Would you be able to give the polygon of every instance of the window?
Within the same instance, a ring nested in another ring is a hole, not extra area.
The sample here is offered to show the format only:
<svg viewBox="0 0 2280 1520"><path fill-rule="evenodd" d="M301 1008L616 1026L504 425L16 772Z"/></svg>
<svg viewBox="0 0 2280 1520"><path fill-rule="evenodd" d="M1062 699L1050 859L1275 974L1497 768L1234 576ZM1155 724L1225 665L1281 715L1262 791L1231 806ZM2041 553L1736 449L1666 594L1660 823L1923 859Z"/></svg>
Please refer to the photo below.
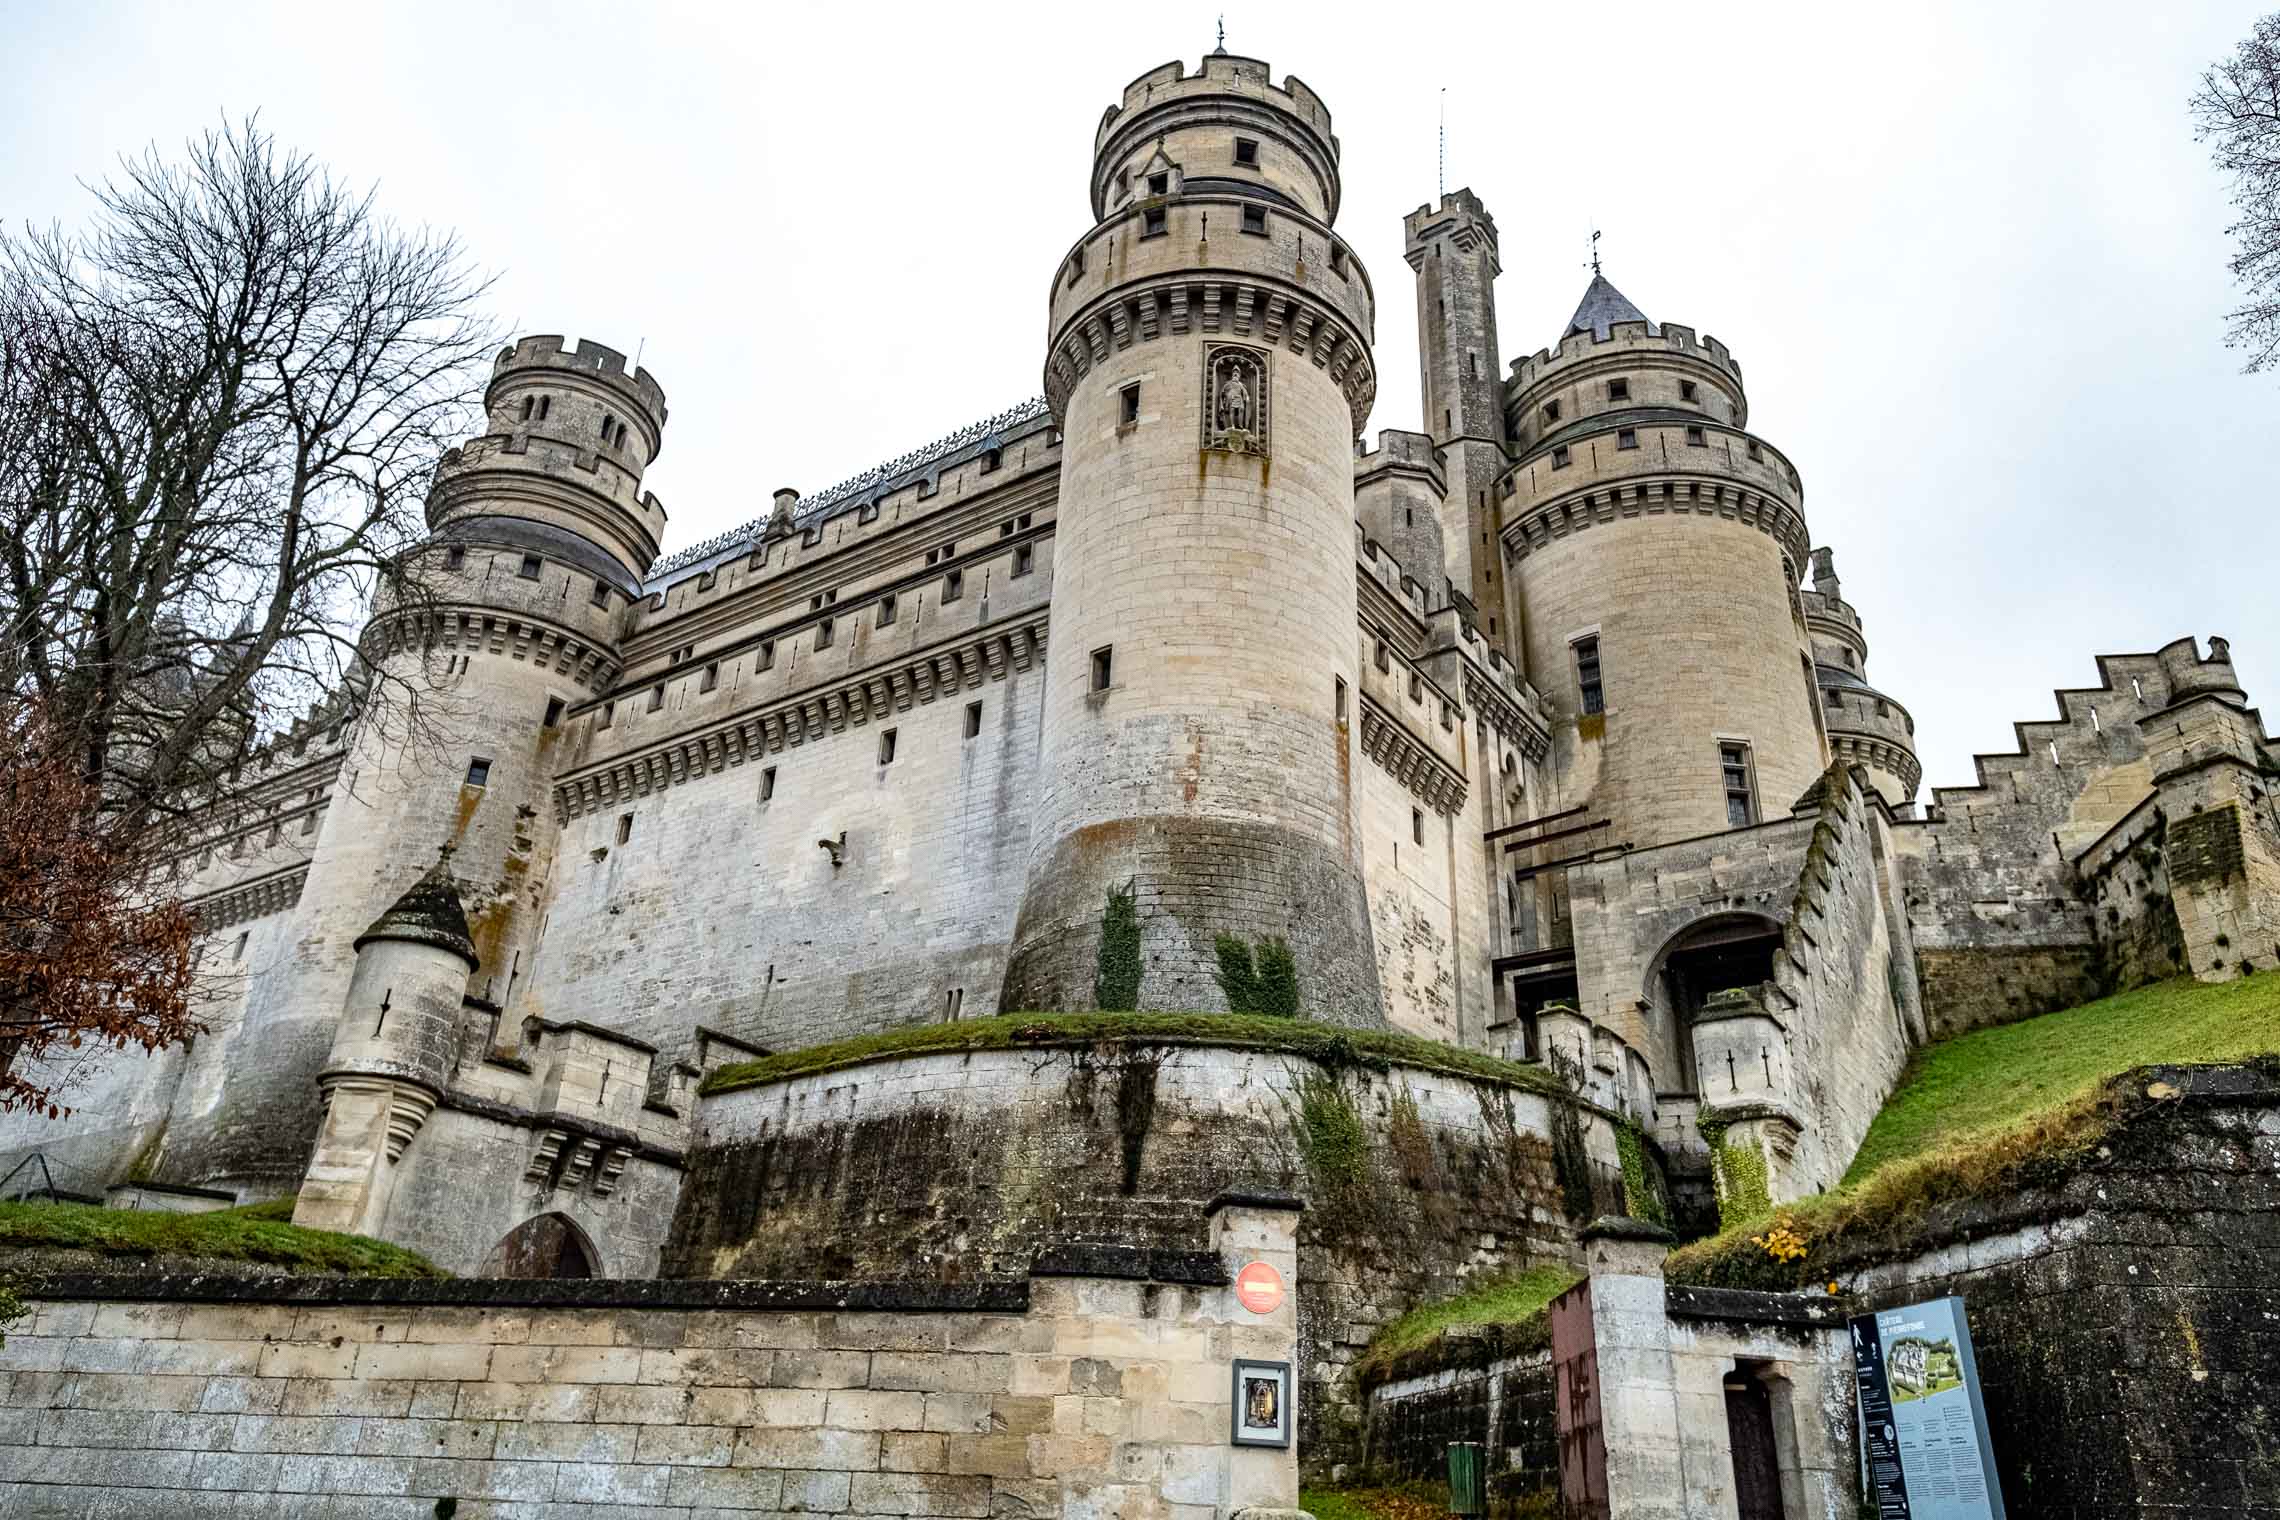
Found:
<svg viewBox="0 0 2280 1520"><path fill-rule="evenodd" d="M1542 409L1543 419L1546 423L1558 422L1561 415L1561 405L1559 401L1555 400L1545 403Z"/></svg>
<svg viewBox="0 0 2280 1520"><path fill-rule="evenodd" d="M1629 399L1628 379L1611 379L1607 385L1607 396L1610 401L1621 401Z"/></svg>
<svg viewBox="0 0 2280 1520"><path fill-rule="evenodd" d="M520 413L520 419L527 422L532 418L535 405L535 398L526 396L522 402Z"/></svg>
<svg viewBox="0 0 2280 1520"><path fill-rule="evenodd" d="M551 396L542 396L539 403L538 414L538 419L542 421L547 419L551 406Z"/></svg>
<svg viewBox="0 0 2280 1520"><path fill-rule="evenodd" d="M835 619L827 617L820 620L817 626L817 649L828 648L833 643L835 628Z"/></svg>
<svg viewBox="0 0 2280 1520"><path fill-rule="evenodd" d="M897 619L897 597L890 592L879 599L876 626L882 627L891 626Z"/></svg>
<svg viewBox="0 0 2280 1520"><path fill-rule="evenodd" d="M964 717L964 737L969 740L980 736L983 705L979 700L966 705Z"/></svg>
<svg viewBox="0 0 2280 1520"><path fill-rule="evenodd" d="M1120 393L1120 426L1134 426L1139 419L1140 397L1140 383L1134 382L1123 387Z"/></svg>
<svg viewBox="0 0 2280 1520"><path fill-rule="evenodd" d="M1244 166L1255 167L1258 162L1258 144L1256 140L1239 137L1234 142L1234 162Z"/></svg>
<svg viewBox="0 0 2280 1520"><path fill-rule="evenodd" d="M1687 402L1694 402L1697 398L1697 387L1696 382L1683 379L1680 383L1681 400Z"/></svg>
<svg viewBox="0 0 2280 1520"><path fill-rule="evenodd" d="M1748 826L1755 821L1756 810L1751 772L1749 746L1743 743L1721 743L1719 747L1720 768L1726 799L1729 824L1735 827Z"/></svg>
<svg viewBox="0 0 2280 1520"><path fill-rule="evenodd" d="M607 607L610 589L607 581L597 580L594 585L591 596L591 605L598 607Z"/></svg>
<svg viewBox="0 0 2280 1520"><path fill-rule="evenodd" d="M1265 236L1267 232L1265 208L1257 206L1243 206L1242 211L1242 232L1253 235Z"/></svg>
<svg viewBox="0 0 2280 1520"><path fill-rule="evenodd" d="M492 762L488 758L476 757L470 760L465 784L471 787L486 787Z"/></svg>
<svg viewBox="0 0 2280 1520"><path fill-rule="evenodd" d="M464 565L466 557L466 547L461 544L453 544L446 549L445 564L448 570L460 570Z"/></svg>
<svg viewBox="0 0 2280 1520"><path fill-rule="evenodd" d="M618 816L616 825L615 838L617 844L621 846L629 843L633 827L634 816L631 812Z"/></svg>
<svg viewBox="0 0 2280 1520"><path fill-rule="evenodd" d="M614 724L614 701L604 703L597 724L597 730L609 730Z"/></svg>
<svg viewBox="0 0 2280 1520"><path fill-rule="evenodd" d="M232 955L232 960L242 960L248 947L250 936L250 931L242 931L236 940Z"/></svg>
<svg viewBox="0 0 2280 1520"><path fill-rule="evenodd" d="M1347 252L1342 244L1332 243L1330 261L1333 274L1341 279L1347 276Z"/></svg>
<svg viewBox="0 0 2280 1520"><path fill-rule="evenodd" d="M543 727L552 728L558 725L565 709L565 703L562 698L549 698L545 711Z"/></svg>
<svg viewBox="0 0 2280 1520"><path fill-rule="evenodd" d="M1143 216L1142 234L1143 239L1164 235L1167 230L1167 214L1162 208L1145 210Z"/></svg>
<svg viewBox="0 0 2280 1520"><path fill-rule="evenodd" d="M1032 572L1034 561L1034 546L1029 544L1016 545L1011 574L1015 577L1024 577Z"/></svg>
<svg viewBox="0 0 2280 1520"><path fill-rule="evenodd" d="M957 601L962 597L963 585L963 570L953 568L946 573L943 584L942 601L946 603Z"/></svg>
<svg viewBox="0 0 2280 1520"><path fill-rule="evenodd" d="M521 558L518 574L520 578L537 579L541 573L542 563L540 556L526 553Z"/></svg>
<svg viewBox="0 0 2280 1520"><path fill-rule="evenodd" d="M1090 663L1091 679L1091 690L1097 692L1109 690L1113 681L1113 655L1112 646L1104 646L1092 652Z"/></svg>
<svg viewBox="0 0 2280 1520"><path fill-rule="evenodd" d="M1622 450L1635 450L1638 446L1636 429L1625 428L1618 430L1618 448Z"/></svg>
<svg viewBox="0 0 2280 1520"><path fill-rule="evenodd" d="M665 693L666 689L664 683L660 682L654 685L650 691L647 706L647 711L654 712L660 710L664 704Z"/></svg>
<svg viewBox="0 0 2280 1520"><path fill-rule="evenodd" d="M1573 646L1580 710L1585 716L1604 713L1604 700L1599 638L1593 635L1575 640Z"/></svg>
<svg viewBox="0 0 2280 1520"><path fill-rule="evenodd" d="M1840 692L1835 687L1823 687L1823 695L1824 705L1831 709L1841 709L1843 705Z"/></svg>
<svg viewBox="0 0 2280 1520"><path fill-rule="evenodd" d="M1119 169L1115 177L1115 189L1119 197L1123 196L1128 190L1129 182L1129 170Z"/></svg>
<svg viewBox="0 0 2280 1520"><path fill-rule="evenodd" d="M772 640L763 640L759 646L756 669L765 671L773 667L776 643Z"/></svg>
<svg viewBox="0 0 2280 1520"><path fill-rule="evenodd" d="M1425 842L1425 827L1423 810L1412 807L1412 829L1413 843L1422 846Z"/></svg>
<svg viewBox="0 0 2280 1520"><path fill-rule="evenodd" d="M1702 447L1707 447L1706 430L1700 426L1688 426L1686 430L1686 440L1689 446Z"/></svg>
<svg viewBox="0 0 2280 1520"><path fill-rule="evenodd" d="M1552 465L1554 469L1565 468L1571 461L1571 452L1569 447L1564 445L1554 447L1552 454Z"/></svg>
<svg viewBox="0 0 2280 1520"><path fill-rule="evenodd" d="M879 743L879 765L884 766L892 763L895 758L897 735L897 729L887 729L881 733Z"/></svg>
<svg viewBox="0 0 2280 1520"><path fill-rule="evenodd" d="M1148 193L1152 196L1162 196L1169 193L1169 173L1158 173L1148 176Z"/></svg>
<svg viewBox="0 0 2280 1520"><path fill-rule="evenodd" d="M982 456L980 473L986 474L996 472L1002 466L1002 450L994 447L985 451Z"/></svg>
<svg viewBox="0 0 2280 1520"><path fill-rule="evenodd" d="M711 692L718 687L720 668L719 662L709 662L704 670L700 682L700 693Z"/></svg>
<svg viewBox="0 0 2280 1520"><path fill-rule="evenodd" d="M316 827L318 814L312 810L302 816L299 832L304 836L313 833Z"/></svg>
<svg viewBox="0 0 2280 1520"><path fill-rule="evenodd" d="M763 769L761 775L759 799L763 804L771 801L776 787L777 767L769 766Z"/></svg>
<svg viewBox="0 0 2280 1520"><path fill-rule="evenodd" d="M1855 652L1848 647L1841 650L1841 658L1848 669L1857 669Z"/></svg>
<svg viewBox="0 0 2280 1520"><path fill-rule="evenodd" d="M1762 448L1758 441L1751 439L1747 445L1747 457L1754 461L1762 461Z"/></svg>
<svg viewBox="0 0 2280 1520"><path fill-rule="evenodd" d="M1334 678L1334 709L1336 721L1343 726L1348 720L1348 684L1341 678Z"/></svg>
<svg viewBox="0 0 2280 1520"><path fill-rule="evenodd" d="M615 420L611 415L606 414L601 418L600 429L601 435L605 443L611 442L613 436Z"/></svg>

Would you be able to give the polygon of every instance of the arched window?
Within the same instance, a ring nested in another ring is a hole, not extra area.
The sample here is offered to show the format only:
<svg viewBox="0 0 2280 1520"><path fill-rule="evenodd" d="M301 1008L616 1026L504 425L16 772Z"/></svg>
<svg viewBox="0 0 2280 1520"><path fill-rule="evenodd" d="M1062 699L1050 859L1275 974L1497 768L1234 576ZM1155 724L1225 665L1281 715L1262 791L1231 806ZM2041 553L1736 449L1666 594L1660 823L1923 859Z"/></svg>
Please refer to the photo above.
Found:
<svg viewBox="0 0 2280 1520"><path fill-rule="evenodd" d="M551 403L551 396L543 396L539 399L538 420L545 421L550 411Z"/></svg>

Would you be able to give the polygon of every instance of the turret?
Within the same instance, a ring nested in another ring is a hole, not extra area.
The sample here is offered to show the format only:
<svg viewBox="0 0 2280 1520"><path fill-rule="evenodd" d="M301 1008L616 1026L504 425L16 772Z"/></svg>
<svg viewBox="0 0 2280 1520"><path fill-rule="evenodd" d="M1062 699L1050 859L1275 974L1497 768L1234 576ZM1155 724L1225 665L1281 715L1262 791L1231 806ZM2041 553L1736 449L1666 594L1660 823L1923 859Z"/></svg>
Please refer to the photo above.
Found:
<svg viewBox="0 0 2280 1520"><path fill-rule="evenodd" d="M364 704L294 910L291 965L253 985L218 1102L190 1121L179 1153L201 1158L197 1173L177 1180L233 1186L254 1197L297 1187L321 1113L317 1082L350 991L360 942L402 882L425 871L438 844L450 844L471 947L484 968L477 996L508 1010L527 975L557 827L550 796L566 712L609 692L622 666L621 643L666 516L640 477L659 450L666 409L657 381L606 346L535 336L500 351L486 396L488 432L446 455L427 504L432 537L410 555L406 587L382 592L362 636Z"/></svg>
<svg viewBox="0 0 2280 1520"><path fill-rule="evenodd" d="M1774 447L1750 431L1740 368L1724 346L1680 325L1654 322L1596 272L1557 346L1515 363L1505 394L1505 418L1518 458L1501 484L1502 548L1512 580L1506 604L1526 609L1527 670L1562 720L1554 726L1555 767L1573 779L1574 794L1615 825L1612 838L1644 847L1783 816L1826 765L1819 694L1798 587L1808 548L1799 475Z"/></svg>
<svg viewBox="0 0 2280 1520"><path fill-rule="evenodd" d="M1859 613L1844 598L1830 547L1811 550L1812 586L1800 594L1832 756L1864 767L1881 796L1896 810L1910 811L1922 773L1913 742L1913 719L1905 707L1869 682L1867 674L1868 646Z"/></svg>
<svg viewBox="0 0 2280 1520"><path fill-rule="evenodd" d="M1045 392L1064 439L1037 809L1002 1008L1093 1007L1106 901L1130 888L1138 918L1141 1007L1223 1008L1214 944L1220 936L1290 945L1308 1013L1361 1024L1383 1019L1360 872L1350 713L1358 658L1352 445L1374 398L1372 290L1359 261L1328 224L1338 205L1337 143L1321 100L1295 78L1275 86L1265 63L1214 53L1192 77L1176 62L1141 76L1102 120L1090 184L1095 223L1061 264L1053 283Z"/></svg>
<svg viewBox="0 0 2280 1520"><path fill-rule="evenodd" d="M1470 188L1444 194L1439 207L1421 206L1404 218L1405 257L1414 274L1425 430L1447 459L1446 497L1440 520L1448 579L1475 607L1487 610L1480 629L1498 649L1511 647L1501 614L1497 558L1490 548L1498 523L1496 483L1508 463L1500 381L1494 285L1500 269L1496 223Z"/></svg>
<svg viewBox="0 0 2280 1520"><path fill-rule="evenodd" d="M318 1080L326 1108L294 1217L297 1224L355 1233L380 1234L385 1222L393 1169L449 1084L460 1014L470 976L480 967L445 846L439 861L354 940L354 969L328 1058Z"/></svg>

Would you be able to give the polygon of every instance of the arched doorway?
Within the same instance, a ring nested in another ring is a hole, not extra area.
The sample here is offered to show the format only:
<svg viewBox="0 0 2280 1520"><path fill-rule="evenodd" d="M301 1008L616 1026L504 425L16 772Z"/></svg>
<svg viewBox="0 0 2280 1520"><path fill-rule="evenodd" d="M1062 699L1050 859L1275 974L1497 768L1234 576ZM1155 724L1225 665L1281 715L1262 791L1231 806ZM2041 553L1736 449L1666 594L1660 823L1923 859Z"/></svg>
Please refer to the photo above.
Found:
<svg viewBox="0 0 2280 1520"><path fill-rule="evenodd" d="M1730 988L1758 986L1773 979L1773 956L1782 944L1780 923L1757 913L1727 913L1700 920L1673 936L1652 961L1644 989L1650 1002L1662 1011L1670 1042L1671 1071L1679 1078L1674 1090L1691 1093L1700 1090L1694 1066L1692 1025L1711 995Z"/></svg>
<svg viewBox="0 0 2280 1520"><path fill-rule="evenodd" d="M510 1279L587 1278L599 1275L598 1255L582 1230L566 1216L557 1212L535 1216L512 1229L492 1250L477 1275Z"/></svg>

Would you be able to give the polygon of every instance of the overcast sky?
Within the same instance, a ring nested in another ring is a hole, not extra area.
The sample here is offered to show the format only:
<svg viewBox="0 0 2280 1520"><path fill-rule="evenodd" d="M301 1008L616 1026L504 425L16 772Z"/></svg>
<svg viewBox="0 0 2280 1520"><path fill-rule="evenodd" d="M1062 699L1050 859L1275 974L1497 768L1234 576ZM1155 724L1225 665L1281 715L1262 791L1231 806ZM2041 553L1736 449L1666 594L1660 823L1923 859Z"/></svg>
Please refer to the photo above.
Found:
<svg viewBox="0 0 2280 1520"><path fill-rule="evenodd" d="M1608 275L1647 312L1724 338L1744 365L1754 426L1800 467L1814 543L1830 545L1871 640L1870 677L1915 712L1927 786L1971 781L1970 753L2012 748L2011 720L2052 715L2051 687L2093 684L2095 653L2149 649L2186 633L2230 636L2250 695L2280 702L2280 540L2270 459L2280 379L2243 377L2224 345L2228 206L2184 111L2199 71L2246 34L2260 6L2236 2L1715 6L1230 5L1227 44L1317 88L1344 143L1341 230L1363 256L1379 294L1377 428L1419 426L1412 297L1400 216L1435 195L1435 118L1446 89L1449 186L1472 185L1501 228L1500 330L1506 361L1554 341L1586 282L1587 229L1600 226ZM1093 128L1126 81L1158 63L1208 52L1216 7L767 6L99 4L0 0L12 57L0 103L0 216L72 222L116 156L246 112L355 181L376 181L391 214L455 228L498 281L500 321L636 349L667 391L672 415L651 483L670 511L669 551L764 513L778 484L811 492L1039 391L1049 277L1089 222L1085 185Z"/></svg>

